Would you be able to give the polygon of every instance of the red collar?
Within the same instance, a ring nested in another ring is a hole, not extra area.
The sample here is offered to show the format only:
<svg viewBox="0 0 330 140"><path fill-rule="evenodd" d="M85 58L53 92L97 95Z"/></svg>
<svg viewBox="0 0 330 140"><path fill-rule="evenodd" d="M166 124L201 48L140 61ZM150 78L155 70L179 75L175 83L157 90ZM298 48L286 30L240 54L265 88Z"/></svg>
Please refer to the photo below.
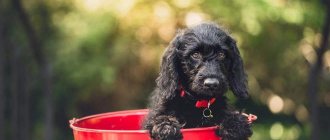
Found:
<svg viewBox="0 0 330 140"><path fill-rule="evenodd" d="M195 106L195 107L200 108L209 108L209 106L213 104L215 102L216 98L212 98L209 100L197 100ZM180 96L183 97L187 94L186 93L183 88L184 87L180 86Z"/></svg>
<svg viewBox="0 0 330 140"><path fill-rule="evenodd" d="M203 116L206 109L211 110L209 109L210 105L211 105L215 102L216 98L212 98L209 100L197 100L195 106L195 107L200 108L205 108L203 112ZM248 122L250 125L253 121L257 120L257 116L256 115L243 113L243 115L247 117ZM181 84L180 85L180 96L182 97L186 96L186 93L183 88ZM210 112L210 114L211 116L209 117L212 117L212 113L211 115L212 112ZM205 117L206 117L208 116L204 116Z"/></svg>

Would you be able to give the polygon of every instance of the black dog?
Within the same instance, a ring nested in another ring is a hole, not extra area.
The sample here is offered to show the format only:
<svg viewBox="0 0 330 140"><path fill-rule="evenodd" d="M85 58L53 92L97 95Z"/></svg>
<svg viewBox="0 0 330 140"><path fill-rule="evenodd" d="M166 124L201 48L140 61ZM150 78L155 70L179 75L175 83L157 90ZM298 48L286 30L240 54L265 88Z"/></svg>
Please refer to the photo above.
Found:
<svg viewBox="0 0 330 140"><path fill-rule="evenodd" d="M252 135L251 125L248 121L246 116L232 109L227 106L225 94L229 88L239 98L248 98L246 76L241 58L235 42L228 34L215 24L211 23L205 23L184 30L178 33L167 49L162 59L161 70L159 76L156 81L157 86L151 99L150 111L144 123L144 128L149 130L151 138L157 140L178 140L183 138L180 128L188 128L212 126L220 126L216 133L224 140L245 140Z"/></svg>

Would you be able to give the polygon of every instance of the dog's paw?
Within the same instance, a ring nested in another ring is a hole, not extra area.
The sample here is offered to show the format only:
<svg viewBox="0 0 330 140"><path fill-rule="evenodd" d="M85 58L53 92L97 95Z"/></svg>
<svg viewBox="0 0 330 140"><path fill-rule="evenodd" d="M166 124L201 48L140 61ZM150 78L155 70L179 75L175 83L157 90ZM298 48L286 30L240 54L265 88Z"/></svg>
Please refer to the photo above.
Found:
<svg viewBox="0 0 330 140"><path fill-rule="evenodd" d="M252 134L251 124L248 122L247 117L241 114L234 113L229 115L225 118L217 131L217 136L218 134L221 138L222 136L222 140L247 140Z"/></svg>
<svg viewBox="0 0 330 140"><path fill-rule="evenodd" d="M181 132L180 130L181 126L178 121L174 118L169 116L159 116L155 122L155 125L153 126L151 131L150 134L153 140L182 140L183 137Z"/></svg>

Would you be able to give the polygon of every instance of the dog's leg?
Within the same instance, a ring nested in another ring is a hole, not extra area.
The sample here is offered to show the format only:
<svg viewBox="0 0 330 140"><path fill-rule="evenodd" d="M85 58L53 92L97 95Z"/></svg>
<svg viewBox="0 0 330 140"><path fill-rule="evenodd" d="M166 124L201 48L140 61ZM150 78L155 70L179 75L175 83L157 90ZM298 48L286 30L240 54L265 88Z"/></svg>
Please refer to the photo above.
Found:
<svg viewBox="0 0 330 140"><path fill-rule="evenodd" d="M157 140L181 140L183 137L181 133L180 129L182 126L176 118L176 117L164 115L160 115L162 116L156 116L149 126L149 132L152 139Z"/></svg>
<svg viewBox="0 0 330 140"><path fill-rule="evenodd" d="M220 125L219 130L218 128L217 133L221 138L222 136L222 140L246 140L251 136L252 136L253 131L252 133L251 125L248 121L248 120L246 116L241 114L242 113L235 112L231 113L228 113Z"/></svg>

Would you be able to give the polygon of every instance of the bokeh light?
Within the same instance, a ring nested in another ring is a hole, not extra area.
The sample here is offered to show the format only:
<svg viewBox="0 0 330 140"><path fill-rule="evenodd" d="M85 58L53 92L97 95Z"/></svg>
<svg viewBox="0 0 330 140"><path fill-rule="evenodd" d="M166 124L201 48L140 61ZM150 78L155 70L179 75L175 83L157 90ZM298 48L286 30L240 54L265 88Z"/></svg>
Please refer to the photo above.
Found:
<svg viewBox="0 0 330 140"><path fill-rule="evenodd" d="M188 27L199 24L200 23L206 20L205 18L206 18L204 14L203 13L191 11L192 12L188 12L185 17L185 23Z"/></svg>
<svg viewBox="0 0 330 140"><path fill-rule="evenodd" d="M275 139L274 140L282 138L284 131L284 127L281 123L277 122L275 123L271 126L269 133L270 133L270 134L271 139Z"/></svg>
<svg viewBox="0 0 330 140"><path fill-rule="evenodd" d="M305 122L308 121L308 116L309 114L307 108L303 105L301 105L296 109L295 116L297 119L298 120L301 122Z"/></svg>
<svg viewBox="0 0 330 140"><path fill-rule="evenodd" d="M295 140L299 139L299 137L301 134L301 128L297 125L295 125L291 127L287 130L287 138L290 140Z"/></svg>
<svg viewBox="0 0 330 140"><path fill-rule="evenodd" d="M172 0L175 5L179 8L186 8L190 7L193 3L193 0Z"/></svg>
<svg viewBox="0 0 330 140"><path fill-rule="evenodd" d="M293 100L289 99L284 99L284 103L283 112L284 113L288 115L290 115L294 113L296 105Z"/></svg>
<svg viewBox="0 0 330 140"><path fill-rule="evenodd" d="M282 111L284 106L284 102L282 98L276 95L272 95L272 97L271 95L268 101L268 106L271 112L274 113L278 113Z"/></svg>

